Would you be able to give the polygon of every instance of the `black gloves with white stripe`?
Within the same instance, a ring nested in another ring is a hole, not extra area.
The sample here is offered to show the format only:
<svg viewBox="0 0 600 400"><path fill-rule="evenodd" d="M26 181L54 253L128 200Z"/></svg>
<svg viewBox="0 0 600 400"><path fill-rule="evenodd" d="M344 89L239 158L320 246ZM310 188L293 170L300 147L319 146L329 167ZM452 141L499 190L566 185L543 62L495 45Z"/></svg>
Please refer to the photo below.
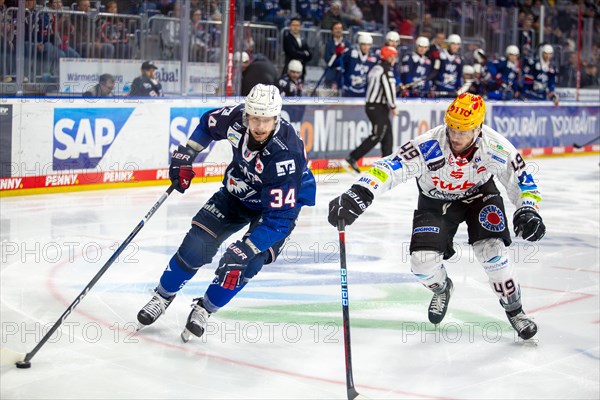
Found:
<svg viewBox="0 0 600 400"><path fill-rule="evenodd" d="M355 184L351 188L341 195L332 200L329 204L329 209L328 222L335 227L338 227L339 220L344 220L346 225L351 225L364 211L372 202L373 198L373 194L367 189Z"/></svg>
<svg viewBox="0 0 600 400"><path fill-rule="evenodd" d="M524 239L532 242L540 240L545 234L546 228L539 213L532 207L520 207L515 213L513 217L513 225L516 236L520 236Z"/></svg>

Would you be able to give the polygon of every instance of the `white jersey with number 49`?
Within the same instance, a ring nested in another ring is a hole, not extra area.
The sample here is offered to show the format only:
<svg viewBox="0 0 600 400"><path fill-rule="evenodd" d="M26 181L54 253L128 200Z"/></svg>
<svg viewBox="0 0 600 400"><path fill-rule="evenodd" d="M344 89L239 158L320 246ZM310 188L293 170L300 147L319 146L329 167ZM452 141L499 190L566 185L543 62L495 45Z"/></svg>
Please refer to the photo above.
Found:
<svg viewBox="0 0 600 400"><path fill-rule="evenodd" d="M422 135L407 142L396 150L394 154L378 160L366 174L360 177L358 184L368 189L376 196L389 190L400 183L416 178L421 192L428 197L447 201L462 200L477 196L478 188L496 176L507 190L510 200L517 208L528 206L537 208L541 198L536 183L527 169L523 158L514 146L505 138L488 126L483 125L482 132L476 140L474 153L466 159L453 154L446 132L446 125L440 125Z"/></svg>

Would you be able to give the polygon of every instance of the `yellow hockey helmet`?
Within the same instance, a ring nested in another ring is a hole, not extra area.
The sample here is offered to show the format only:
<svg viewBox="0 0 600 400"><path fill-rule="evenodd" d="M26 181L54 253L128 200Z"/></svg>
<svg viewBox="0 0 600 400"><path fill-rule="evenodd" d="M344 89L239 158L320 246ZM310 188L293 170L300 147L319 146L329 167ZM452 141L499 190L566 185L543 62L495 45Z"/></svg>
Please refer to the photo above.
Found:
<svg viewBox="0 0 600 400"><path fill-rule="evenodd" d="M460 95L451 103L446 112L445 119L446 125L451 128L459 130L470 130L479 126L484 122L486 110L485 103L481 96L475 95L468 93L464 93Z"/></svg>

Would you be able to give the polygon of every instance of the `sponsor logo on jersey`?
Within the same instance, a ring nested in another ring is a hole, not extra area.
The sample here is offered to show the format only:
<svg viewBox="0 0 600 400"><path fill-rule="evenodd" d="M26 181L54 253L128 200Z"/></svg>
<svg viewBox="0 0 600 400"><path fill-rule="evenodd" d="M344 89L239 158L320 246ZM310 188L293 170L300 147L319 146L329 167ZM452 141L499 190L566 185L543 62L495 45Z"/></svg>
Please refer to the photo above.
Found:
<svg viewBox="0 0 600 400"><path fill-rule="evenodd" d="M456 170L451 171L450 176L455 179L459 180L460 179L464 176L464 172L462 170L458 169Z"/></svg>
<svg viewBox="0 0 600 400"><path fill-rule="evenodd" d="M491 152L486 153L493 159L503 164L506 164L506 159L504 159Z"/></svg>
<svg viewBox="0 0 600 400"><path fill-rule="evenodd" d="M217 207L212 203L208 203L202 208L219 219L224 219L225 217Z"/></svg>
<svg viewBox="0 0 600 400"><path fill-rule="evenodd" d="M418 145L421 152L423 156L425 161L436 159L443 156L438 140L428 140Z"/></svg>
<svg viewBox="0 0 600 400"><path fill-rule="evenodd" d="M426 164L427 167L429 171L434 171L438 170L444 166L445 164L445 160L443 157L442 159Z"/></svg>
<svg viewBox="0 0 600 400"><path fill-rule="evenodd" d="M485 166L481 166L477 168L477 172L478 174L482 173L487 170Z"/></svg>
<svg viewBox="0 0 600 400"><path fill-rule="evenodd" d="M281 162L277 162L276 165L277 176L291 175L291 174L295 173L296 170L295 161L292 159L288 160L282 161Z"/></svg>
<svg viewBox="0 0 600 400"><path fill-rule="evenodd" d="M236 148L238 148L240 139L241 139L242 135L242 134L236 131L233 127L229 127L227 133L227 140Z"/></svg>
<svg viewBox="0 0 600 400"><path fill-rule="evenodd" d="M391 167L392 171L393 169L394 171L402 168L402 158L399 156L395 156L393 159L389 160L385 160L386 164Z"/></svg>
<svg viewBox="0 0 600 400"><path fill-rule="evenodd" d="M385 183L389 177L387 173L376 167L371 167L367 172L367 174L369 174L373 176L379 180L383 183Z"/></svg>
<svg viewBox="0 0 600 400"><path fill-rule="evenodd" d="M494 141L490 140L489 144L490 150L501 155L505 157L508 157L511 153L507 150L500 144Z"/></svg>
<svg viewBox="0 0 600 400"><path fill-rule="evenodd" d="M483 228L489 231L495 232L499 232L503 231L506 227L504 221L504 215L500 208L495 205L487 205L480 211L479 216L479 221Z"/></svg>
<svg viewBox="0 0 600 400"><path fill-rule="evenodd" d="M421 227L418 227L413 230L413 236L414 234L427 233L433 233L437 234L439 233L439 229L438 227L430 226L425 226Z"/></svg>
<svg viewBox="0 0 600 400"><path fill-rule="evenodd" d="M434 176L431 178L434 185L435 186L440 189L450 191L464 191L475 186L475 183L471 182L467 180L461 183L454 184L443 181L442 179L436 176Z"/></svg>
<svg viewBox="0 0 600 400"><path fill-rule="evenodd" d="M374 189L376 189L378 188L378 184L370 178L362 176L358 181L364 183L370 186Z"/></svg>
<svg viewBox="0 0 600 400"><path fill-rule="evenodd" d="M95 168L110 148L135 108L55 108L54 113L53 140L53 170L59 170L72 169L76 168L87 169Z"/></svg>

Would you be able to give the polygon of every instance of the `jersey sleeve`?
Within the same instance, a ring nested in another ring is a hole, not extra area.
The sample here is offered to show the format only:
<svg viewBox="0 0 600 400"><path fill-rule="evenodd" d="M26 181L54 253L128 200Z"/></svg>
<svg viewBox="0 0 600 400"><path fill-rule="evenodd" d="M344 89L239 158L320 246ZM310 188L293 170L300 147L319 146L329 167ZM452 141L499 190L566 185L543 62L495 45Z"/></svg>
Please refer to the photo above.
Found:
<svg viewBox="0 0 600 400"><path fill-rule="evenodd" d="M368 189L375 197L380 194L388 191L401 183L406 182L421 175L425 164L423 156L418 145L415 140L410 140L398 148L396 152L375 162L371 168L358 179L357 184Z"/></svg>
<svg viewBox="0 0 600 400"><path fill-rule="evenodd" d="M291 154L283 151L278 157L274 157L265 167L263 174L263 185L261 194L262 214L262 220L249 236L249 240L261 251L265 251L274 244L286 238L293 228L301 206L299 200L303 177L306 166L306 162L302 154Z"/></svg>
<svg viewBox="0 0 600 400"><path fill-rule="evenodd" d="M199 144L202 148L206 148L213 141L221 140L227 138L227 134L232 120L236 118L241 112L243 105L233 105L207 111L202 116L199 123L193 132L188 141L192 148L195 148L194 144Z"/></svg>
<svg viewBox="0 0 600 400"><path fill-rule="evenodd" d="M519 152L507 139L495 141L488 141L487 146L487 153L495 162L496 167L494 171L500 182L506 189L510 200L517 208L526 207L526 206L538 209L542 198L537 185L524 160Z"/></svg>

